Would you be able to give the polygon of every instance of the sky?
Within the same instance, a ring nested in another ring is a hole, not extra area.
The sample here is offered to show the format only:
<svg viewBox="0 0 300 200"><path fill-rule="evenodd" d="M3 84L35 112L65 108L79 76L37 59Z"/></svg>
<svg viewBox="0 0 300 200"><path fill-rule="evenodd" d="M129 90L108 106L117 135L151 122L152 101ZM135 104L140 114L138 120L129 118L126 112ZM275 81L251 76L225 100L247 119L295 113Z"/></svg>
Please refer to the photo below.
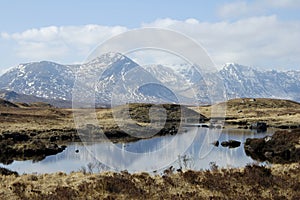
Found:
<svg viewBox="0 0 300 200"><path fill-rule="evenodd" d="M2 0L0 4L0 74L4 72L11 67L16 66L20 63L48 60L64 64L81 63L97 45L111 37L133 29L148 27L156 27L174 30L189 36L203 46L216 65L220 67L226 63L232 62L263 69L289 70L293 69L300 70L300 0L239 0L235 1L217 0L208 1L200 0L179 1L173 0L153 0L149 1L127 0L94 1L90 0L85 1L77 0L51 0L46 1L34 0L19 1L15 0L6 1Z"/></svg>

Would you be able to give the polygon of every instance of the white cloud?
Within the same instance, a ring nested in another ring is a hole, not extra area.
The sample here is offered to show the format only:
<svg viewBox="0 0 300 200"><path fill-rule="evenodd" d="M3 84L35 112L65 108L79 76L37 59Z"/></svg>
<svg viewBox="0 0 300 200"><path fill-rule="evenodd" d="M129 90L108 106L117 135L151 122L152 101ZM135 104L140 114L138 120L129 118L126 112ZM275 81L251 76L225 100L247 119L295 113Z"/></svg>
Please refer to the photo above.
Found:
<svg viewBox="0 0 300 200"><path fill-rule="evenodd" d="M261 15L264 13L267 13L272 11L272 9L299 9L300 7L300 1L298 0L261 0L247 1L243 0L245 1L237 1L229 3L226 3L219 7L217 11L218 15L223 18L234 18L232 19L243 17L247 17Z"/></svg>
<svg viewBox="0 0 300 200"><path fill-rule="evenodd" d="M47 27L38 29L30 29L25 31L21 33L15 33L11 35L5 34L8 36L5 38L9 38L17 40L21 40L25 41L26 40L43 41L47 41L52 40L57 37L59 31L58 29L60 28L53 26L49 26L51 27Z"/></svg>
<svg viewBox="0 0 300 200"><path fill-rule="evenodd" d="M50 59L58 61L62 60L66 57L70 56L77 57L75 56L85 57L96 45L113 36L122 33L128 29L125 27L117 26L111 27L96 25L87 25L83 26L67 26L57 27L55 26L45 27L38 29L30 29L20 33L16 33L10 34L5 32L0 34L3 39L15 41L17 44L15 50L18 56L25 59L30 59L39 60Z"/></svg>
<svg viewBox="0 0 300 200"><path fill-rule="evenodd" d="M298 44L300 44L300 22L283 22L278 20L276 16L270 16L254 17L232 22L222 22L214 23L200 22L191 24L186 21L181 21L166 19L157 20L152 23L142 25L145 27L162 27L182 32L193 38L205 47L217 65L219 66L227 62L235 62L248 65L273 67L282 65L286 67L297 66L299 67L300 59L300 48Z"/></svg>
<svg viewBox="0 0 300 200"><path fill-rule="evenodd" d="M185 22L189 24L199 24L199 21L198 20L193 18L188 18L190 19L186 19Z"/></svg>
<svg viewBox="0 0 300 200"><path fill-rule="evenodd" d="M236 1L238 2L234 2L226 4L222 6L218 9L218 14L223 18L228 18L241 17L252 16L253 14L262 13L263 13L264 10L265 9L256 3L253 3L251 4L245 1Z"/></svg>
<svg viewBox="0 0 300 200"><path fill-rule="evenodd" d="M32 60L54 60L63 56L67 56L68 52L68 50L67 46L59 42L52 41L46 42L40 42L32 41L28 42L26 41L21 41L20 44L20 48L17 49L17 53L20 57L25 58Z"/></svg>
<svg viewBox="0 0 300 200"><path fill-rule="evenodd" d="M141 27L155 27L166 28L184 33L200 43L207 51L215 63L220 66L228 62L236 62L242 64L259 67L264 66L271 68L278 66L289 68L294 67L299 67L300 59L300 46L300 21L295 21L291 22L278 20L277 16L273 15L271 16L251 17L232 22L223 21L214 23L206 22L202 22L192 18L183 21L170 19L159 19L151 23L141 25ZM84 59L95 46L114 35L121 33L129 29L125 27L117 26L111 27L95 25L87 25L85 26L66 26L58 27L54 26L37 29L32 29L19 33L1 33L1 38L14 43L14 47L16 60L22 60L21 62L37 60L50 60L63 63L70 63L77 62Z"/></svg>

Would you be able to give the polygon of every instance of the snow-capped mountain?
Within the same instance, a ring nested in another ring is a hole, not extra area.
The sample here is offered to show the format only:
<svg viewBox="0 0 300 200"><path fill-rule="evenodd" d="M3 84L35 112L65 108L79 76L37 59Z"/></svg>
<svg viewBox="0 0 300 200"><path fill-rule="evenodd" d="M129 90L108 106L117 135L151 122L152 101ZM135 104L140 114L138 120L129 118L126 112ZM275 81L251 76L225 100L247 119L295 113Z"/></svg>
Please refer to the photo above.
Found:
<svg viewBox="0 0 300 200"><path fill-rule="evenodd" d="M278 98L289 99L297 101L300 101L300 71L294 71L282 72L274 70L268 71L261 71L253 68L240 65L232 63L225 65L223 69L219 72L224 82L227 93L229 99L233 98L242 97L251 97L256 98L260 97L269 98Z"/></svg>
<svg viewBox="0 0 300 200"><path fill-rule="evenodd" d="M79 93L78 98L83 95L93 97L94 94L96 102L101 103L117 105L132 102L179 102L174 98L172 96L172 92L166 87L164 87L165 83L156 78L156 74L151 73L127 57L119 53L108 53L89 62L80 66L79 70L77 70L77 80L85 86L85 90L83 90ZM162 71L167 72L166 67ZM93 92L93 94L87 94L87 92ZM77 87L76 92L81 89ZM162 74L160 77L164 77Z"/></svg>
<svg viewBox="0 0 300 200"><path fill-rule="evenodd" d="M72 89L74 82L75 77L73 72L70 66L62 65L55 63L46 61L42 61L38 62L23 64L21 64L5 73L0 78L0 88L2 89L11 90L16 92L34 96L52 99L71 100Z"/></svg>
<svg viewBox="0 0 300 200"><path fill-rule="evenodd" d="M81 88L81 85L85 85L86 89L82 91L82 95L86 95L87 92L92 92L92 94L88 94L89 97L95 95L95 101L99 103L110 103L112 94L115 87L119 85L121 80L124 80L124 76L139 65L127 57L119 53L108 53L81 65L77 71L76 76L77 74L77 81L82 82L81 84L77 82L76 87L76 91Z"/></svg>
<svg viewBox="0 0 300 200"><path fill-rule="evenodd" d="M88 89L84 89L82 95L86 95L89 90L95 93L96 103L101 103L110 104L113 98L114 102L125 103L124 99L129 102L179 102L192 103L195 92L197 100L203 103L213 103L210 96L225 93L228 99L242 97L251 97L255 98L262 97L291 99L296 101L300 101L300 71L294 71L282 72L273 70L269 71L263 71L233 63L227 64L220 70L214 73L202 73L198 71L193 66L187 67L181 64L181 68L162 65L151 65L142 67L129 58L119 53L108 53L81 65L63 65L46 61L22 64L8 71L0 77L0 89L10 90L24 94L51 99L72 100L72 92L77 79L81 80L80 84L86 85Z"/></svg>

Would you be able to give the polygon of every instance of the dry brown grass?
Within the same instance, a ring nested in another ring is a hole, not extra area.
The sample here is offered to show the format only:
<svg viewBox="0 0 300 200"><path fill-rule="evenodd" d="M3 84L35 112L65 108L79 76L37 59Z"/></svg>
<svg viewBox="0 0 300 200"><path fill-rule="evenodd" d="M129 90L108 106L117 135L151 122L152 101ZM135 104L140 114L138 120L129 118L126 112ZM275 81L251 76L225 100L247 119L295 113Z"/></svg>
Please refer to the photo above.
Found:
<svg viewBox="0 0 300 200"><path fill-rule="evenodd" d="M62 109L45 106L37 106L40 104L33 104L33 106L6 107L0 106L0 130L10 131L31 130L39 130L71 128L75 128L72 109ZM129 118L125 114L126 106L120 106L113 109L96 109L96 116L99 121L99 125L105 130L114 130L119 128L115 121L114 116L122 119L125 123L130 125L132 123L139 125L145 126L150 123L149 110L152 105L150 104L128 104L130 116L133 121L125 119ZM172 122L180 121L180 107L177 105L168 105L164 105L167 112L167 121ZM183 108L185 114L191 118L198 119L200 115L193 111L186 108ZM94 116L85 114L93 114L78 110L78 114L87 119L88 119ZM159 119L160 117L159 113L155 113L154 119Z"/></svg>
<svg viewBox="0 0 300 200"><path fill-rule="evenodd" d="M300 126L300 104L292 101L287 100L271 99L256 98L254 102L253 99L247 98L243 98L241 99L234 99L227 102L212 106L205 106L193 109L199 112L208 117L211 117L211 112L214 106L222 106L226 107L226 121L228 126L235 125L250 124L254 122L261 121L267 122L268 125L275 127L282 128L295 127Z"/></svg>
<svg viewBox="0 0 300 200"><path fill-rule="evenodd" d="M12 108L0 107L0 131L9 131L32 130L44 130L58 128L70 127L74 127L72 116L72 112L70 110L45 107L26 107Z"/></svg>
<svg viewBox="0 0 300 200"><path fill-rule="evenodd" d="M263 121L274 127L295 127L300 125L300 104L286 100L264 99L256 99L256 101L251 101L251 99L233 99L224 104L224 103L213 106L205 106L197 108L191 106L191 109L200 113L209 118L213 107L219 107L226 106L226 121L228 126L233 125L250 124L257 121ZM73 128L75 127L73 117L72 109L58 109L45 106L27 107L21 106L17 108L13 107L0 107L0 131L39 130ZM145 126L149 125L149 107L138 104L130 105L131 113L131 117L137 121L133 122L138 125ZM96 109L96 114L102 127L106 130L110 130L119 129L113 117L112 109ZM169 113L169 118L176 122L180 113L173 111L173 113ZM119 115L124 107L116 107L114 111ZM189 115L194 116L195 114L189 111Z"/></svg>
<svg viewBox="0 0 300 200"><path fill-rule="evenodd" d="M99 174L85 174L77 172L69 174L60 173L37 175L24 175L17 177L13 175L5 176L0 174L0 195L1 199L84 199L299 199L300 195L300 164L296 163L291 165L276 165L270 168L267 168L254 165L249 165L242 169L222 169L210 171L188 171L184 172L167 174L162 176L157 175L153 176L146 173L130 174L126 172L118 173L107 172Z"/></svg>

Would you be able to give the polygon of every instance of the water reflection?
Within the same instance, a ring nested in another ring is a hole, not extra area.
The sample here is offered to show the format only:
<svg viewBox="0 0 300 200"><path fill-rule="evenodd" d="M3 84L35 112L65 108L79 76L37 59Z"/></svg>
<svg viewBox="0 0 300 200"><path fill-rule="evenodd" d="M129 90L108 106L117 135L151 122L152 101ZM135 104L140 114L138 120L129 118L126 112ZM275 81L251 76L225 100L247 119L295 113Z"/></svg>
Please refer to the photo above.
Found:
<svg viewBox="0 0 300 200"><path fill-rule="evenodd" d="M111 170L119 170L130 169L129 171L153 171L163 167L167 167L171 165L175 168L185 168L198 170L210 168L210 163L214 162L220 167L241 167L254 161L250 157L246 156L242 145L236 148L231 148L219 146L217 147L212 144L216 141L223 142L221 141L235 140L245 142L246 138L263 137L267 135L273 134L274 130L270 130L266 133L257 133L247 130L222 130L222 133L215 129L201 128L190 128L188 132L173 136L169 135L150 139L126 143L117 143L113 149L110 144L102 143L89 143L85 146L80 143L73 143L69 145L65 151L56 155L46 157L44 160L34 163L31 161L15 161L9 165L0 165L20 173L48 173L60 171L67 172L82 170L84 166L95 172L109 169L106 166L101 164L97 160L112 166L118 164L118 167L111 168ZM145 156L139 156L127 157L128 153L135 155L147 155Z"/></svg>

